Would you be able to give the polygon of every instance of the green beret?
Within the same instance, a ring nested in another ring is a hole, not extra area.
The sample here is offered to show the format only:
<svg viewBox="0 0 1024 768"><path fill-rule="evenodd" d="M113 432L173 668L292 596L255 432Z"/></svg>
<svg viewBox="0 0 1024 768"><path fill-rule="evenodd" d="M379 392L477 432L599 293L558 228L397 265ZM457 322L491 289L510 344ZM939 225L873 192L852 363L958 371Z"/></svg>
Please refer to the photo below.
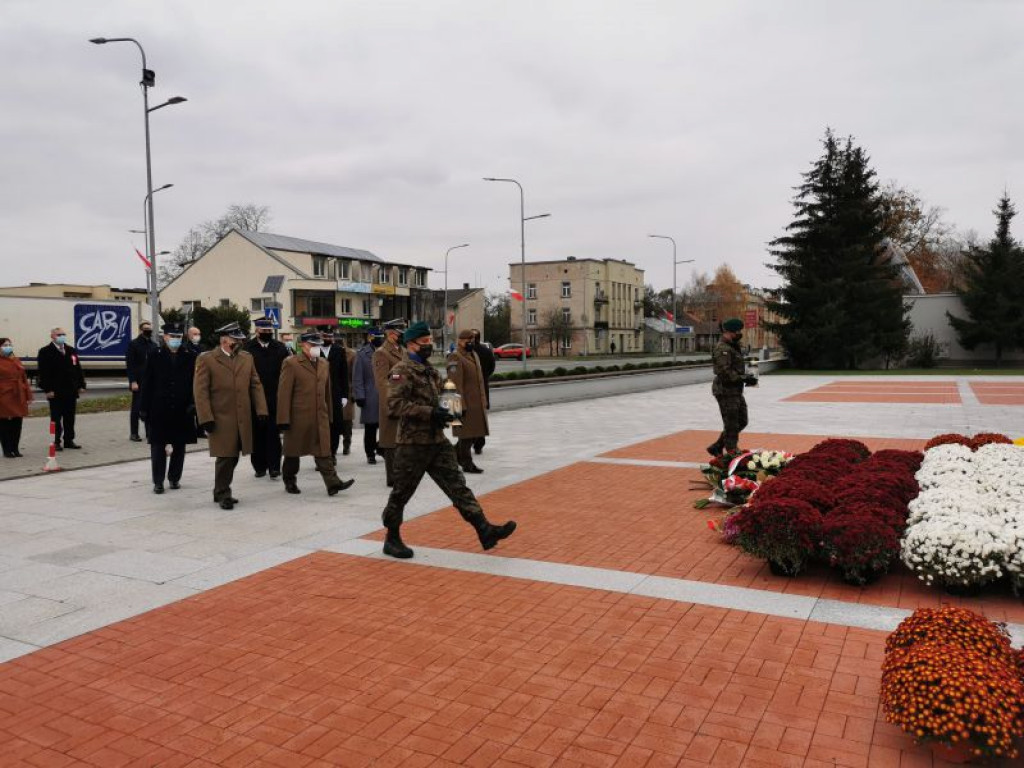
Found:
<svg viewBox="0 0 1024 768"><path fill-rule="evenodd" d="M744 325L743 320L736 318L730 318L722 323L722 330L735 333L743 331Z"/></svg>
<svg viewBox="0 0 1024 768"><path fill-rule="evenodd" d="M430 326L425 322L419 321L410 325L408 329L404 331L402 338L404 344L423 337L431 335Z"/></svg>

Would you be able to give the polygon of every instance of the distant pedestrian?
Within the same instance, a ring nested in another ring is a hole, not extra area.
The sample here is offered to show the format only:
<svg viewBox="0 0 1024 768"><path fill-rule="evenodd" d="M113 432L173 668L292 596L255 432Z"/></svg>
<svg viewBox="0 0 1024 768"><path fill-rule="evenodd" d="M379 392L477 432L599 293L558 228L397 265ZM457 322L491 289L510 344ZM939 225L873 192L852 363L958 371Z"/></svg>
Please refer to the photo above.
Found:
<svg viewBox="0 0 1024 768"><path fill-rule="evenodd" d="M273 338L273 322L266 318L259 318L254 321L256 336L245 344L244 348L252 357L263 389L268 411L268 418L261 421L253 412L253 447L250 459L256 478L268 476L272 479L280 477L282 452L281 440L275 421L277 390L283 362L290 356L283 344Z"/></svg>
<svg viewBox="0 0 1024 768"><path fill-rule="evenodd" d="M38 382L48 401L51 420L55 425L55 450L82 448L74 441L77 400L86 390L86 384L77 349L67 343L67 333L59 326L51 330L51 343L37 352Z"/></svg>
<svg viewBox="0 0 1024 768"><path fill-rule="evenodd" d="M473 348L479 359L484 379L486 410L490 409L490 401L489 382L496 369L496 359L491 348L482 342L481 332L477 329L473 329L474 337ZM486 443L486 437L482 436L474 439L473 448L476 455L480 455Z"/></svg>
<svg viewBox="0 0 1024 768"><path fill-rule="evenodd" d="M376 459L378 444L377 439L379 420L379 397L374 377L372 360L374 352L381 346L384 340L382 330L375 328L368 329L366 343L357 351L353 368L353 396L360 409L360 421L364 429L364 450L369 464L377 464Z"/></svg>
<svg viewBox="0 0 1024 768"><path fill-rule="evenodd" d="M195 407L193 383L195 367L197 358L188 345L183 344L184 327L178 323L166 323L162 326L163 344L150 353L145 369L140 398L140 416L146 422L151 455L151 465L154 494L164 493L164 479L168 480L171 490L180 489L185 457L185 445L197 443L195 427ZM168 468L167 445L172 449Z"/></svg>
<svg viewBox="0 0 1024 768"><path fill-rule="evenodd" d="M331 455L336 456L345 431L344 422L345 409L349 401L349 372L347 356L343 345L336 345L334 328L324 328L321 332L322 345L320 350L322 358L327 362L330 371L332 403L330 434ZM351 424L346 445L351 445ZM345 456L349 453L349 448L343 448Z"/></svg>
<svg viewBox="0 0 1024 768"><path fill-rule="evenodd" d="M396 319L384 324L385 341L373 354L373 374L380 400L378 450L385 459L386 481L387 487L392 487L394 482L393 459L397 436L398 425L397 420L388 414L386 406L387 382L391 369L405 357L405 352L400 343L406 324L404 320Z"/></svg>
<svg viewBox="0 0 1024 768"><path fill-rule="evenodd" d="M7 337L0 337L0 446L6 458L16 458L22 456L19 449L23 420L28 414L30 404L33 402L33 395L24 366L15 354L13 340Z"/></svg>
<svg viewBox="0 0 1024 768"><path fill-rule="evenodd" d="M256 421L267 418L268 412L263 390L252 355L240 348L246 336L235 321L215 330L221 340L218 348L202 353L196 362L194 382L194 397L200 424L208 435L210 455L216 459L213 499L223 509L230 510L239 501L231 494L231 484L240 453L246 455L252 451L252 412L256 411Z"/></svg>
<svg viewBox="0 0 1024 768"><path fill-rule="evenodd" d="M300 338L301 349L299 354L289 357L283 364L277 396L277 428L284 433L283 482L288 493L297 494L301 492L297 484L297 477L301 456L313 456L316 468L323 478L328 495L333 496L352 485L354 480L341 481L337 474L335 457L331 452L331 438L332 409L337 400L331 393L331 373L328 361L321 354L322 340L319 333L305 333Z"/></svg>
<svg viewBox="0 0 1024 768"><path fill-rule="evenodd" d="M281 333L280 340L284 345L290 354L296 354L296 346L292 333Z"/></svg>
<svg viewBox="0 0 1024 768"><path fill-rule="evenodd" d="M453 434L458 440L456 447L456 455L460 466L464 472L476 474L484 471L474 463L472 456L471 449L475 439L486 437L489 432L486 411L487 406L485 384L480 361L475 351L474 334L470 329L459 332L456 351L447 357L447 375L462 396L463 412L459 418L461 426L453 426Z"/></svg>
<svg viewBox="0 0 1024 768"><path fill-rule="evenodd" d="M157 347L152 338L152 323L143 320L139 327L139 334L129 343L125 356L126 369L131 395L130 422L130 440L140 443L142 439L139 433L141 387L145 377L145 370L149 354Z"/></svg>
<svg viewBox="0 0 1024 768"><path fill-rule="evenodd" d="M715 376L712 391L718 403L723 423L723 430L715 442L707 447L708 453L714 456L738 452L739 433L748 425L748 409L743 393L744 386L756 383L754 377L745 375L745 364L739 341L742 337L743 321L737 318L730 318L722 323L722 336L712 353L713 367Z"/></svg>
<svg viewBox="0 0 1024 768"><path fill-rule="evenodd" d="M387 534L383 548L385 554L398 558L412 558L415 552L402 541L400 530L404 517L404 508L415 492L424 474L428 474L449 498L464 520L472 525L484 550L488 550L515 531L517 525L513 520L496 527L489 522L458 466L454 449L442 430L454 417L445 409L438 406L443 384L441 378L430 362L433 348L429 326L423 322L416 322L402 335L407 354L391 371L388 377L389 388L386 399L388 412L398 421L397 442L394 459L394 486L382 515Z"/></svg>
<svg viewBox="0 0 1024 768"><path fill-rule="evenodd" d="M188 328L188 348L197 356L206 350L202 342L202 334L199 328L194 326Z"/></svg>

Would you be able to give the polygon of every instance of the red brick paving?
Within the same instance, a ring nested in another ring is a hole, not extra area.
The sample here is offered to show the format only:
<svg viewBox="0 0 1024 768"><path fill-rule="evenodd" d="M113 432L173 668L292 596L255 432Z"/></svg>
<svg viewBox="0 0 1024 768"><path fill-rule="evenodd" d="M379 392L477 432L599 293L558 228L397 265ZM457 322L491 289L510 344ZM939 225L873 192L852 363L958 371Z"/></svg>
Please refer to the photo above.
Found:
<svg viewBox="0 0 1024 768"><path fill-rule="evenodd" d="M1024 405L1024 383L1008 382L971 382L970 386L981 404L988 405Z"/></svg>
<svg viewBox="0 0 1024 768"><path fill-rule="evenodd" d="M5 765L146 766L519 766L835 766L932 765L929 754L879 717L878 678L885 634L572 587L319 553L0 665L0 731Z"/></svg>
<svg viewBox="0 0 1024 768"><path fill-rule="evenodd" d="M842 380L832 382L823 386L785 398L785 402L843 402L916 403L960 404L961 400L957 383L945 381L912 382L902 381L862 381Z"/></svg>

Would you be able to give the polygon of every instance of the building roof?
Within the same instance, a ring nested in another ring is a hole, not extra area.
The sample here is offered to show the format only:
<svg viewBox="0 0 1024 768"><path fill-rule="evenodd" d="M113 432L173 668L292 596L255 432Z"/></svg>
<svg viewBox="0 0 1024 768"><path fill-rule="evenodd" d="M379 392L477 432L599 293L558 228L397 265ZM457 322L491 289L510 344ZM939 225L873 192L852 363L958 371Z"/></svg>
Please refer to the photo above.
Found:
<svg viewBox="0 0 1024 768"><path fill-rule="evenodd" d="M455 307L463 300L469 296L483 290L482 288L460 288L458 289L449 289L447 292L448 296L447 307ZM433 289L433 292L439 297L443 297L444 291L439 289Z"/></svg>
<svg viewBox="0 0 1024 768"><path fill-rule="evenodd" d="M591 262L600 264L609 263L619 263L633 268L639 272L644 272L643 268L638 268L635 263L623 259L607 258L602 259L585 257L580 258L576 257L567 257L562 259L530 260L526 262L527 267L537 264L572 263L578 263ZM508 262L510 267L523 266L521 261Z"/></svg>
<svg viewBox="0 0 1024 768"><path fill-rule="evenodd" d="M238 230L241 235L255 244L268 249L296 252L301 252L345 258L379 263L383 263L381 259L369 251L282 235L265 232Z"/></svg>

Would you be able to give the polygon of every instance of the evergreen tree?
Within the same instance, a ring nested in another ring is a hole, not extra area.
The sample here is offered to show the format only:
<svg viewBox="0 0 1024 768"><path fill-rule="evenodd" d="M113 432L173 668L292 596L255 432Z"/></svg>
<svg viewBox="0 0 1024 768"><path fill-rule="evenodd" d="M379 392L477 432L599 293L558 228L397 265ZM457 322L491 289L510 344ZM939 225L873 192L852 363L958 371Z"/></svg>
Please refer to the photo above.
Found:
<svg viewBox="0 0 1024 768"><path fill-rule="evenodd" d="M964 287L959 293L969 318L960 318L947 313L948 320L957 333L960 344L971 351L981 344L989 343L994 346L997 365L1001 363L1004 351L1024 345L1024 252L1010 234L1010 224L1017 211L1005 193L993 213L998 220L995 235L986 248L972 247L964 264Z"/></svg>
<svg viewBox="0 0 1024 768"><path fill-rule="evenodd" d="M796 368L854 368L872 359L890 355L905 345L910 328L895 267L879 261L884 235L877 183L866 153L849 138L842 145L830 128L823 139L823 154L804 175L794 200L796 215L783 236L772 241L770 252L777 260L770 266L784 278L784 286L774 291L768 305L782 320L765 325L777 334Z"/></svg>

